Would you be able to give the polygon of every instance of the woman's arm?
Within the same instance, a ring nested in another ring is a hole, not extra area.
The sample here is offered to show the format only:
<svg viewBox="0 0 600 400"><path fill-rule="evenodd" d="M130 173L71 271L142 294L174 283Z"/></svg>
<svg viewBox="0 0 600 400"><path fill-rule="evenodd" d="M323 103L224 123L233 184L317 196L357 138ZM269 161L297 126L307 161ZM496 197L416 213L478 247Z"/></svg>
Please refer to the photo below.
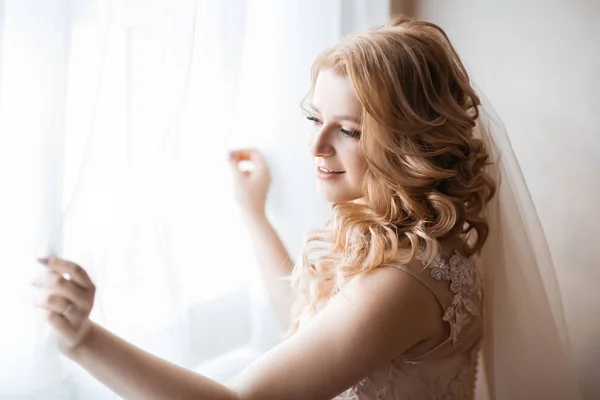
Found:
<svg viewBox="0 0 600 400"><path fill-rule="evenodd" d="M51 311L49 320L64 344L79 343L65 353L86 369L101 382L126 399L152 399L277 400L323 400L332 398L373 371L421 341L439 337L444 328L441 308L433 295L422 285L407 273L392 267L377 268L350 281L336 297L311 321L293 336L267 353L226 386L155 357L132 345L94 324L81 342L77 338L82 329L81 315L88 316L90 298L88 291L94 292L93 285L83 270L77 265L60 260L53 260L49 266L54 270L38 282L38 286L50 289L55 297L41 306ZM57 298L76 304L73 310L84 310L82 315L71 311L66 318L62 313L65 303L58 305ZM68 282L59 276L68 272L73 279Z"/></svg>
<svg viewBox="0 0 600 400"><path fill-rule="evenodd" d="M290 313L292 302L292 292L289 281L282 278L290 275L294 265L283 243L275 230L268 220L265 214L245 215L245 220L248 227L254 250L258 263L260 272L277 316L282 326L286 329L290 323Z"/></svg>
<svg viewBox="0 0 600 400"><path fill-rule="evenodd" d="M223 400L239 400L238 396L234 390L191 371L173 364L144 351L113 334L97 324L93 324L92 329L83 343L66 355L84 368L97 379L124 399L141 400L165 400L169 399L194 400L206 399Z"/></svg>
<svg viewBox="0 0 600 400"><path fill-rule="evenodd" d="M288 281L280 279L290 275L293 267L293 263L288 254L284 245L266 216L266 201L270 183L270 172L266 161L260 152L255 149L241 149L230 152L230 164L233 178L235 197L242 210L246 225L249 229L254 251L257 257L261 275L278 318L283 327L287 328L290 323L290 316L292 292ZM240 170L238 163L243 161L251 162L255 167L251 170Z"/></svg>

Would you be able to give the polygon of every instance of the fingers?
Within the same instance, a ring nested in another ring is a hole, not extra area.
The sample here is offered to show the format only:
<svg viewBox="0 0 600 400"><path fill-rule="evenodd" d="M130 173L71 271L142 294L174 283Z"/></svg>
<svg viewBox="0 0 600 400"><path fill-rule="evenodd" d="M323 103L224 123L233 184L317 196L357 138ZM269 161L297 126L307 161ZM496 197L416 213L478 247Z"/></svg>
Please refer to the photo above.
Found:
<svg viewBox="0 0 600 400"><path fill-rule="evenodd" d="M93 297L77 284L70 280L66 279L60 274L54 271L46 271L41 276L34 280L33 285L39 288L45 289L51 292L51 294L63 297L67 301L74 304L75 307L83 309L91 309L92 305L90 302L93 301ZM65 308L64 306L59 312L63 312ZM55 307L59 307L58 303Z"/></svg>
<svg viewBox="0 0 600 400"><path fill-rule="evenodd" d="M249 160L259 165L264 164L265 164L265 160L262 154L259 150L255 149L247 149L247 156Z"/></svg>
<svg viewBox="0 0 600 400"><path fill-rule="evenodd" d="M238 166L238 164L241 160L241 158L237 151L231 151L229 155L229 164L232 169L232 170L236 176L240 173Z"/></svg>
<svg viewBox="0 0 600 400"><path fill-rule="evenodd" d="M46 314L46 318L48 322L63 338L67 338L76 335L76 330L66 317L58 313L48 311Z"/></svg>
<svg viewBox="0 0 600 400"><path fill-rule="evenodd" d="M45 309L59 314L63 314L69 308L72 303L64 297L55 294L47 293L42 296L36 300L35 304L37 307ZM69 314L73 313L69 310Z"/></svg>
<svg viewBox="0 0 600 400"><path fill-rule="evenodd" d="M240 149L234 150L230 152L230 159L233 162L238 163L241 161L250 161L257 166L262 167L266 167L266 161L263 155L258 149L247 148L245 149Z"/></svg>
<svg viewBox="0 0 600 400"><path fill-rule="evenodd" d="M35 301L35 306L51 313L55 313L61 316L73 326L77 326L86 315L82 313L80 309L76 305L60 295L50 293L46 293Z"/></svg>
<svg viewBox="0 0 600 400"><path fill-rule="evenodd" d="M57 257L52 256L46 259L40 259L39 261L50 269L61 274L67 274L75 283L84 288L89 289L94 288L94 285L86 271L77 264L67 261Z"/></svg>
<svg viewBox="0 0 600 400"><path fill-rule="evenodd" d="M79 344L91 330L92 324L89 317L93 307L96 288L86 271L76 264L56 257L51 257L37 260L48 268L34 281L33 285L38 288L39 295L34 304L45 312L48 323L58 335L62 350L70 350Z"/></svg>
<svg viewBox="0 0 600 400"><path fill-rule="evenodd" d="M230 152L230 156L235 162L246 161L251 160L252 154L253 153L257 151L258 150L253 149L245 148L243 149L239 149L233 150Z"/></svg>
<svg viewBox="0 0 600 400"><path fill-rule="evenodd" d="M255 169L262 170L268 169L266 161L264 157L261 152L255 149L249 151L249 160L255 164Z"/></svg>
<svg viewBox="0 0 600 400"><path fill-rule="evenodd" d="M246 178L250 176L250 171L246 170L247 166L243 166L240 169L240 162L250 161L250 157L249 150L235 150L230 152L230 156L229 161L235 179L240 180Z"/></svg>
<svg viewBox="0 0 600 400"><path fill-rule="evenodd" d="M233 169L237 177L245 176L243 177L253 176L262 177L270 175L268 165L264 157L258 149L239 149L239 150L235 150L230 153L230 164ZM240 168L238 164L245 161L249 162L251 165L251 169L244 168Z"/></svg>

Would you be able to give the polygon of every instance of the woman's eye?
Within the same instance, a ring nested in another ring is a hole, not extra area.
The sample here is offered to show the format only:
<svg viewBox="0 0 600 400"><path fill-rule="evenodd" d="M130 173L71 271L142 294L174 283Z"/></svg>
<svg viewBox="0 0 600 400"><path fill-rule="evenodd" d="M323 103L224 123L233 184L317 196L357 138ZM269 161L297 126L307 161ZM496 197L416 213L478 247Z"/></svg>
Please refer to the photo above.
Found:
<svg viewBox="0 0 600 400"><path fill-rule="evenodd" d="M312 123L316 125L320 125L323 123L317 118L312 116L308 116L306 117L309 121L314 122Z"/></svg>
<svg viewBox="0 0 600 400"><path fill-rule="evenodd" d="M343 135L352 139L356 139L360 138L361 134L361 132L357 130L348 130L343 128L339 128L339 130Z"/></svg>

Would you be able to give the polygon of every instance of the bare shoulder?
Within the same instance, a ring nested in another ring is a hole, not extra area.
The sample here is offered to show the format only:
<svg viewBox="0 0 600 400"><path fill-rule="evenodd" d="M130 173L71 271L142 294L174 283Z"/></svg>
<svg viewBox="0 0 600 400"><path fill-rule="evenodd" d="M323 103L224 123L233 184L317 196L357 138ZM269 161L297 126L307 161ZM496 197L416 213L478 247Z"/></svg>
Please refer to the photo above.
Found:
<svg viewBox="0 0 600 400"><path fill-rule="evenodd" d="M359 274L348 282L344 288L348 291L357 291L372 290L378 288L382 293L394 294L393 298L406 300L415 296L426 295L428 292L427 288L411 275L401 269L394 266L379 266L367 272Z"/></svg>
<svg viewBox="0 0 600 400"><path fill-rule="evenodd" d="M355 278L351 279L343 288L342 293L365 302L385 302L391 305L395 305L402 307L426 306L430 303L434 306L439 307L435 297L428 288L411 274L402 269L392 266L380 266L367 272L358 274Z"/></svg>
<svg viewBox="0 0 600 400"><path fill-rule="evenodd" d="M401 347L394 350L399 355L405 351L408 343L416 344L427 341L437 342L443 336L444 324L442 320L442 310L438 301L431 291L414 276L399 268L391 266L382 266L360 274L347 283L334 301L341 303L346 302L352 303L349 307L356 313L354 318L362 318L364 323L372 324L382 330L398 334L388 335L390 339L403 337L405 341L396 341ZM391 342L389 347L393 348L395 343Z"/></svg>

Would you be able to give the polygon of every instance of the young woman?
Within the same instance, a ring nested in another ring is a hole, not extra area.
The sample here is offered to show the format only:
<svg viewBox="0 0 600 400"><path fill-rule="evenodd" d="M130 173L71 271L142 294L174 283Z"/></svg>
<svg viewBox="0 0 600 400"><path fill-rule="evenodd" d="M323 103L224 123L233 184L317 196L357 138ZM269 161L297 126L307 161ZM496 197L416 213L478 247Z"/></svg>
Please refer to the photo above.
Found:
<svg viewBox="0 0 600 400"><path fill-rule="evenodd" d="M473 259L484 248L490 229L483 212L496 190L496 182L485 170L492 161L488 148L476 133L480 101L458 56L444 32L434 24L396 17L386 26L350 37L323 52L314 63L311 89L303 107L310 122L309 149L314 161L319 194L333 205L329 224L308 236L299 262L294 266L265 215L265 202L269 185L269 170L257 150L233 151L231 161L239 201L251 226L264 278L279 315L290 328L290 336L228 383L219 383L169 363L131 345L89 320L96 288L82 267L55 257L39 260L49 268L34 284L50 292L38 306L48 310L48 320L56 332L63 352L119 395L128 399L287 399L468 399L474 396L477 357L483 332L483 287ZM257 164L252 173L238 171L237 162L248 158ZM278 278L292 275L292 288Z"/></svg>

